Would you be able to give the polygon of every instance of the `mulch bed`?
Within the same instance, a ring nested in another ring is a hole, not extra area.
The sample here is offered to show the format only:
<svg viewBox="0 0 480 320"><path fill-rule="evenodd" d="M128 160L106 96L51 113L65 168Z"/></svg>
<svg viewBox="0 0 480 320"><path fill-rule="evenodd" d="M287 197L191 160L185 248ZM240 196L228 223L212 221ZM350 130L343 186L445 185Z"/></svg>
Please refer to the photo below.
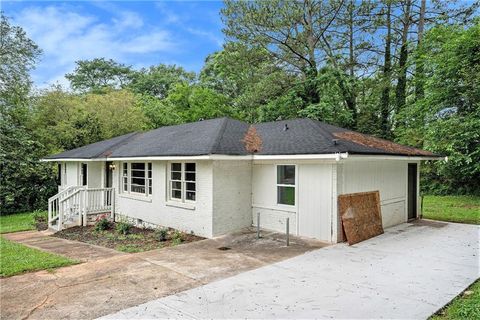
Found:
<svg viewBox="0 0 480 320"><path fill-rule="evenodd" d="M70 240L79 241L109 248L124 252L138 252L152 250L177 245L181 243L187 243L205 239L192 234L180 233L173 229L168 229L167 237L164 241L160 241L158 234L155 230L132 227L126 236L116 231L114 223L109 229L101 231L96 231L94 226L77 226L66 229L56 233L53 236ZM177 237L175 240L175 233L177 233Z"/></svg>

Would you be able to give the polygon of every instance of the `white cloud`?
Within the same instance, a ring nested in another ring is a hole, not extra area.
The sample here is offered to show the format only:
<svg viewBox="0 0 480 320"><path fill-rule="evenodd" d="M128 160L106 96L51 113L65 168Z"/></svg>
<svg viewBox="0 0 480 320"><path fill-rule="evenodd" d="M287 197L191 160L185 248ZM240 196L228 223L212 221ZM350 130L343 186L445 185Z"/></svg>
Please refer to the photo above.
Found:
<svg viewBox="0 0 480 320"><path fill-rule="evenodd" d="M206 31L201 30L192 28L185 28L187 29L185 30L194 35L198 35L199 36L204 37L215 43L220 47L222 46L224 42L223 38L222 38L218 36L212 32Z"/></svg>
<svg viewBox="0 0 480 320"><path fill-rule="evenodd" d="M117 11L114 17L109 20L103 22L93 15L81 13L78 7L57 5L45 7L28 7L13 16L15 23L21 26L27 33L44 51L43 59L37 69L37 79L40 72L44 76L42 80L38 79L38 85L46 81L50 83L59 81L64 83L59 74L64 74L73 70L75 61L83 59L90 59L98 57L112 58L120 62L130 61L132 56L144 54L171 52L177 49L177 44L168 31L146 26L141 17L137 13L129 11Z"/></svg>

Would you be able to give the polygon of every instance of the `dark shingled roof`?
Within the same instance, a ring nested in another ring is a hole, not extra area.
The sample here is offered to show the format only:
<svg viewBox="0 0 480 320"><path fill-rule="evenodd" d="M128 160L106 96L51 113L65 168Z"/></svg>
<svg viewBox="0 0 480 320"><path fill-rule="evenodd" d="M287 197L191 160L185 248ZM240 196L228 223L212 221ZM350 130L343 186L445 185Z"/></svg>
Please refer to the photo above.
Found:
<svg viewBox="0 0 480 320"><path fill-rule="evenodd" d="M231 155L248 155L244 141L245 135L251 125L244 122L227 118L214 119L172 126L163 127L143 133L132 133L92 144L45 158L48 159L82 158L87 159L113 157L117 158L128 157L163 156L190 156L216 154ZM288 120L256 124L252 125L261 141L261 145L256 154L265 155L322 154L346 152L351 154L380 155L419 156L431 157L436 155L430 152L402 145L310 119L293 119Z"/></svg>

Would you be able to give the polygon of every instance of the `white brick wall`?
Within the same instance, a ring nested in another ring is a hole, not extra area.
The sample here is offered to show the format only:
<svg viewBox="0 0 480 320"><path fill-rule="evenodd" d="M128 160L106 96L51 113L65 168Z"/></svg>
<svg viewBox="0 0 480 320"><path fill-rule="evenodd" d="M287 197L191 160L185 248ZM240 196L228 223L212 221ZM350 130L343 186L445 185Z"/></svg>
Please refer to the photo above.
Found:
<svg viewBox="0 0 480 320"><path fill-rule="evenodd" d="M196 161L197 165L197 199L193 208L186 208L176 202L167 200L167 161L152 161L153 188L151 197L130 195L119 192L116 193L116 212L134 218L139 219L152 224L174 228L189 233L192 231L197 235L208 237L212 237L212 186L213 182L212 173L212 161ZM120 176L122 169L120 162L116 162L116 169L114 172L114 184L117 188L117 191L121 189Z"/></svg>
<svg viewBox="0 0 480 320"><path fill-rule="evenodd" d="M251 169L252 166L250 161L237 161L230 160L226 161L213 161L213 235L216 236L232 231L238 230L252 225L252 220L251 179L252 174Z"/></svg>

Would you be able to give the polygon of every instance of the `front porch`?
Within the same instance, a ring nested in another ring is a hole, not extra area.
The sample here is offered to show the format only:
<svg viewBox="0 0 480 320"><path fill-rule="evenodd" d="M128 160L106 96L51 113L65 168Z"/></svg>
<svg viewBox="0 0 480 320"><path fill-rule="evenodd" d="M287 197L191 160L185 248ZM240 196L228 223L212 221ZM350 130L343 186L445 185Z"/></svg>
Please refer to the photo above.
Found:
<svg viewBox="0 0 480 320"><path fill-rule="evenodd" d="M105 214L114 219L115 205L115 188L90 188L83 186L72 186L65 189L49 199L48 206L48 222L49 228L59 231L72 226L87 226L88 222L93 222L92 217L101 214Z"/></svg>

